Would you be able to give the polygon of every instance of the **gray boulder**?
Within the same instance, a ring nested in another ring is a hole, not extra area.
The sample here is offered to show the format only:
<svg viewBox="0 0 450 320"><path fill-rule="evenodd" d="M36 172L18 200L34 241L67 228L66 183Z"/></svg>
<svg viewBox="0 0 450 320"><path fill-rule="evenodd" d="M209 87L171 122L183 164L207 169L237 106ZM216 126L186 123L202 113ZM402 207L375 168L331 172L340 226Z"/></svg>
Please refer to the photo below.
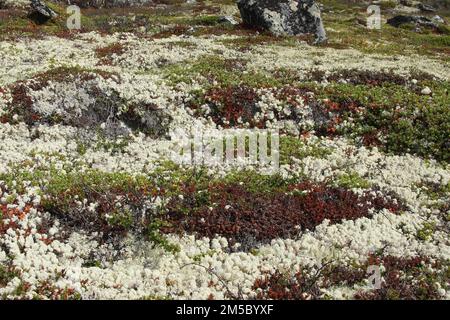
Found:
<svg viewBox="0 0 450 320"><path fill-rule="evenodd" d="M43 1L39 0L31 0L30 7L30 11L29 18L38 23L44 23L53 18L58 17L57 13L47 6Z"/></svg>
<svg viewBox="0 0 450 320"><path fill-rule="evenodd" d="M317 44L326 40L326 35L320 13L319 5L313 0L238 0L237 4L243 21L245 25L259 29L267 30L276 35L286 35L315 34Z"/></svg>
<svg viewBox="0 0 450 320"><path fill-rule="evenodd" d="M56 12L55 12L51 9L43 2L40 0L31 0L31 8L38 13L44 17L48 18L52 18L57 16Z"/></svg>

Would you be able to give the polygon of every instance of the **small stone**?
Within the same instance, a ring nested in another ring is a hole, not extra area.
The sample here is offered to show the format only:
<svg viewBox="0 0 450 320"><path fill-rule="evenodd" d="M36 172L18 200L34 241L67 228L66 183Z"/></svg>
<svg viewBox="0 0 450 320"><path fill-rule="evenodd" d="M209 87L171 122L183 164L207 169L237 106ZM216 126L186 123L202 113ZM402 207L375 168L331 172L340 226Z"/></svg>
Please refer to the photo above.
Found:
<svg viewBox="0 0 450 320"><path fill-rule="evenodd" d="M446 290L442 288L438 289L438 292L440 296L444 297L446 294Z"/></svg>
<svg viewBox="0 0 450 320"><path fill-rule="evenodd" d="M218 22L222 24L238 25L237 24L239 23L231 16L221 16L220 18L219 16Z"/></svg>
<svg viewBox="0 0 450 320"><path fill-rule="evenodd" d="M434 22L444 24L445 22L443 18L438 15L436 15L432 17L432 19Z"/></svg>
<svg viewBox="0 0 450 320"><path fill-rule="evenodd" d="M426 87L422 89L421 94L426 95L430 95L432 91L431 90L429 87Z"/></svg>

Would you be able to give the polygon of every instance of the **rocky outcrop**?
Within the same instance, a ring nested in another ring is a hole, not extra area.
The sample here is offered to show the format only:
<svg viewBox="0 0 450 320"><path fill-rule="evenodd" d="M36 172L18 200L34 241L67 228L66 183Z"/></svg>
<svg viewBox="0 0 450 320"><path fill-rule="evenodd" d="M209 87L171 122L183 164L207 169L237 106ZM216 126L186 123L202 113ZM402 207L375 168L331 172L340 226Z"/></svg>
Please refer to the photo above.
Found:
<svg viewBox="0 0 450 320"><path fill-rule="evenodd" d="M399 27L404 24L414 24L418 27L423 27L438 28L437 24L430 19L426 17L422 16L411 16L399 15L387 20L388 24L395 27Z"/></svg>
<svg viewBox="0 0 450 320"><path fill-rule="evenodd" d="M286 35L315 34L316 42L322 42L326 40L326 35L320 13L319 5L313 0L238 0L238 5L244 24L258 29L267 30L277 35Z"/></svg>
<svg viewBox="0 0 450 320"><path fill-rule="evenodd" d="M419 1L409 0L401 0L398 2L402 5L407 7L416 8L421 11L426 12L433 12L437 10L432 6Z"/></svg>

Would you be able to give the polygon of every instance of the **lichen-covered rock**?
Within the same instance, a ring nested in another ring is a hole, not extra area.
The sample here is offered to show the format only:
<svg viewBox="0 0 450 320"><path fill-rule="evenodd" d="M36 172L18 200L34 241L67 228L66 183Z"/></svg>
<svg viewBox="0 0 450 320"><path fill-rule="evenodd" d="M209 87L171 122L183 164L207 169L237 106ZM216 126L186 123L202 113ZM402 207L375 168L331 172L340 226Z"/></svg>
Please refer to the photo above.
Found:
<svg viewBox="0 0 450 320"><path fill-rule="evenodd" d="M43 18L49 19L57 16L56 12L55 12L50 8L43 2L39 0L31 0L31 7L33 11L33 13L35 13L42 17Z"/></svg>
<svg viewBox="0 0 450 320"><path fill-rule="evenodd" d="M425 27L436 28L438 27L435 22L428 18L423 16L411 16L399 15L387 20L388 24L395 27L399 27L404 24L414 24L417 26L421 26Z"/></svg>
<svg viewBox="0 0 450 320"><path fill-rule="evenodd" d="M246 25L262 29L267 30L277 35L282 35L284 34L293 35L313 33L316 37L316 42L322 42L326 40L326 36L321 17L319 7L314 0L238 0L238 6L243 20Z"/></svg>

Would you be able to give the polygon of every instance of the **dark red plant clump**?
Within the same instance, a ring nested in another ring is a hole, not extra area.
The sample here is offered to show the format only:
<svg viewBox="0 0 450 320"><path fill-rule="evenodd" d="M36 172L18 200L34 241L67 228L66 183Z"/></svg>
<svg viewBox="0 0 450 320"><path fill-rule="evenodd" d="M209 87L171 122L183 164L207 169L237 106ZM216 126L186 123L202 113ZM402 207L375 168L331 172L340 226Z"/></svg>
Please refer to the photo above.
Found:
<svg viewBox="0 0 450 320"><path fill-rule="evenodd" d="M316 69L311 71L308 78L309 81L320 81L326 80L330 82L338 82L344 80L348 83L355 85L381 86L385 84L408 85L409 79L401 75L396 74L391 71L383 71L363 70L353 69L337 70L330 75L326 75L325 71ZM433 76L423 72L413 72L410 78L421 81L426 80L433 80Z"/></svg>
<svg viewBox="0 0 450 320"><path fill-rule="evenodd" d="M316 121L317 130L316 130L319 136L334 136L338 133L336 127L342 122L347 114L358 114L364 107L360 102L350 99L346 98L339 101L334 101L328 100L318 103L315 112L316 115L315 118L321 118L323 121Z"/></svg>
<svg viewBox="0 0 450 320"><path fill-rule="evenodd" d="M83 198L87 200L87 203L96 203L97 205L94 212L85 207L80 207L77 200L79 197L79 190L68 190L59 194L48 195L43 205L45 210L51 213L59 218L64 228L71 229L81 229L102 234L101 241L107 240L112 237L121 237L127 234L131 228L144 230L147 223L147 217L142 217L142 210L147 200L155 197L155 191L146 187L137 187L132 189L125 185L122 187L115 186L107 190L95 190L87 187L83 189ZM113 217L107 219L107 214ZM120 202L120 207L115 206Z"/></svg>
<svg viewBox="0 0 450 320"><path fill-rule="evenodd" d="M257 291L256 299L298 300L311 299L321 299L326 298L321 290L337 286L345 286L352 287L369 279L371 275L368 271L368 266L383 266L385 270L380 273L383 278L380 289L373 289L366 291L358 291L352 298L366 300L389 300L393 299L416 300L429 300L442 298L437 291L436 281L444 288L449 286L449 277L448 264L438 260L433 261L427 257L416 257L408 258L389 256L382 256L370 255L365 263L357 267L352 267L337 265L325 265L317 271L308 273L302 270L293 274L284 274L279 271L264 276L254 281L252 289ZM434 270L429 270L430 265ZM447 271L444 270L447 265Z"/></svg>
<svg viewBox="0 0 450 320"><path fill-rule="evenodd" d="M30 202L26 203L23 209L16 208L12 208L7 204L0 204L0 235L4 235L10 229L14 231L21 229L19 221L24 220L32 209L42 210L42 207L39 205L35 205ZM38 233L43 234L47 234L52 225L50 219L46 217L42 217L39 224L36 228ZM31 234L32 230L29 226L25 229L22 229L25 237ZM42 239L43 243L49 244L56 238L54 237L47 237L46 239ZM3 193L7 190L4 185L0 185L0 189ZM19 204L16 199L13 203L15 205Z"/></svg>
<svg viewBox="0 0 450 320"><path fill-rule="evenodd" d="M99 76L105 79L109 79L116 75L105 71L98 71L92 72L81 69L60 67L44 72L40 73L25 81L18 81L10 86L9 90L13 100L7 106L7 113L0 118L1 123L11 122L15 113L19 116L21 121L23 121L30 126L40 122L52 124L65 121L60 117L55 115L45 116L34 110L34 102L30 94L30 90L37 91L42 90L51 82L60 82L67 83L75 81L77 79L84 83L95 79ZM99 118L109 117L110 113L105 107L98 104L98 108L94 108L84 115L67 123L76 126L86 126L92 123L92 116L96 123L100 123ZM89 94L97 97L103 94L100 89L96 87L91 87Z"/></svg>
<svg viewBox="0 0 450 320"><path fill-rule="evenodd" d="M17 210L9 210L6 205L1 205L0 208L0 216L3 218L1 219L6 218L10 219L14 216L19 216L19 219L22 213ZM6 233L8 229L17 229L20 225L16 222L11 220L7 223L0 219L0 235L4 235Z"/></svg>
<svg viewBox="0 0 450 320"><path fill-rule="evenodd" d="M117 76L117 74L105 71L100 70L90 71L82 69L76 68L59 67L35 75L27 84L30 88L36 91L41 89L48 85L49 82L70 82L77 78L83 81L87 81L92 80L99 76L105 79L109 79L114 76Z"/></svg>
<svg viewBox="0 0 450 320"><path fill-rule="evenodd" d="M278 271L277 270L274 274L265 276L264 278L256 280L252 288L259 291L255 298L259 300L302 300L319 299L321 293L317 284L313 279L309 279L300 271L290 278Z"/></svg>
<svg viewBox="0 0 450 320"><path fill-rule="evenodd" d="M296 107L300 106L296 100L300 97L306 102L313 102L313 97L308 95L309 90L305 88L301 88L292 86L284 86L274 92L275 96L279 99L286 102L291 105L295 107Z"/></svg>
<svg viewBox="0 0 450 320"><path fill-rule="evenodd" d="M343 285L352 286L356 284L361 282L369 277L367 273L367 268L351 268L347 266L335 265L337 266L330 266L326 268L320 273L321 277L321 287L326 288L331 287L337 285Z"/></svg>
<svg viewBox="0 0 450 320"><path fill-rule="evenodd" d="M394 212L400 211L400 206L389 200L367 194L361 197L346 189L306 183L292 186L289 189L295 192L287 193L279 191L259 194L246 190L244 186L234 184L228 185L215 185L210 187L208 200L202 205L196 200L196 192L185 195L183 200L174 199L167 205L168 211L163 219L171 225L161 230L166 233L194 233L201 237L213 237L217 235L226 237L232 243L240 242L244 251L262 243L269 243L272 239L283 238L295 238L301 230L313 230L327 218L332 223L339 223L345 220L352 220L370 216L369 208L381 209L386 207ZM299 192L304 191L305 195Z"/></svg>
<svg viewBox="0 0 450 320"><path fill-rule="evenodd" d="M213 88L208 91L205 96L206 101L211 110L210 114L214 122L226 128L240 125L237 119L241 118L242 122L248 122L251 127L258 127L262 124L254 121L254 116L260 109L255 105L259 101L259 97L254 89L246 86L242 86L234 87L230 86L225 88Z"/></svg>
<svg viewBox="0 0 450 320"><path fill-rule="evenodd" d="M8 106L8 111L1 119L1 123L6 123L11 121L14 114L22 115L24 118L26 123L30 124L40 119L40 116L32 109L33 103L32 99L28 92L27 85L23 82L17 82L11 89L12 102Z"/></svg>
<svg viewBox="0 0 450 320"><path fill-rule="evenodd" d="M112 59L113 55L119 56L125 53L126 52L126 48L123 44L119 43L114 43L110 45L105 47L97 48L96 51L95 49L96 55L100 60L99 62L102 64L112 65L113 64L113 60Z"/></svg>
<svg viewBox="0 0 450 320"><path fill-rule="evenodd" d="M261 108L257 104L260 100L257 90L254 88L246 86L230 86L223 88L212 88L202 97L206 104L210 109L210 113L206 115L202 114L202 110L198 109L199 105L192 105L191 108L195 110L202 116L210 116L215 123L225 128L232 127L241 127L244 123L248 123L248 126L254 128L264 128L268 118L255 119L255 114L261 112ZM285 114L275 109L272 110L275 119L282 120L292 120L296 122L302 121L296 111L299 108L305 108L305 104L317 114L316 109L318 105L317 101L313 96L308 94L309 90L305 88L299 88L291 86L286 86L279 88L274 88L270 89L276 98L286 104L286 107L290 108L290 114ZM243 68L246 62L239 59L227 59L224 66L233 70ZM303 100L304 104L299 101L299 98Z"/></svg>
<svg viewBox="0 0 450 320"><path fill-rule="evenodd" d="M383 265L385 269L382 275L384 280L381 285L381 288L368 291L360 291L355 296L356 299L375 300L400 299L405 300L426 300L443 299L439 292L436 283L440 283L445 288L450 286L450 267L448 262L444 263L438 260L433 260L427 257L420 256L408 258L389 256L381 257L371 256L366 265ZM443 267L447 269L441 272L435 271L444 269ZM427 268L430 267L434 270Z"/></svg>
<svg viewBox="0 0 450 320"><path fill-rule="evenodd" d="M382 143L379 138L378 134L379 134L377 130L373 130L372 132L369 132L362 135L362 143L366 146L374 146L378 147L382 146Z"/></svg>
<svg viewBox="0 0 450 320"><path fill-rule="evenodd" d="M80 300L79 295L77 291L73 288L60 288L53 285L49 280L45 280L40 282L39 283L34 290L37 297L44 297L48 298L52 300ZM26 291L30 288L26 285L24 289Z"/></svg>
<svg viewBox="0 0 450 320"><path fill-rule="evenodd" d="M361 70L349 69L351 70L341 70L327 77L327 80L330 81L336 82L343 79L352 84L357 85L364 85L379 86L385 83L390 83L399 85L403 85L407 84L407 80L404 76L398 75L392 72L381 72Z"/></svg>

